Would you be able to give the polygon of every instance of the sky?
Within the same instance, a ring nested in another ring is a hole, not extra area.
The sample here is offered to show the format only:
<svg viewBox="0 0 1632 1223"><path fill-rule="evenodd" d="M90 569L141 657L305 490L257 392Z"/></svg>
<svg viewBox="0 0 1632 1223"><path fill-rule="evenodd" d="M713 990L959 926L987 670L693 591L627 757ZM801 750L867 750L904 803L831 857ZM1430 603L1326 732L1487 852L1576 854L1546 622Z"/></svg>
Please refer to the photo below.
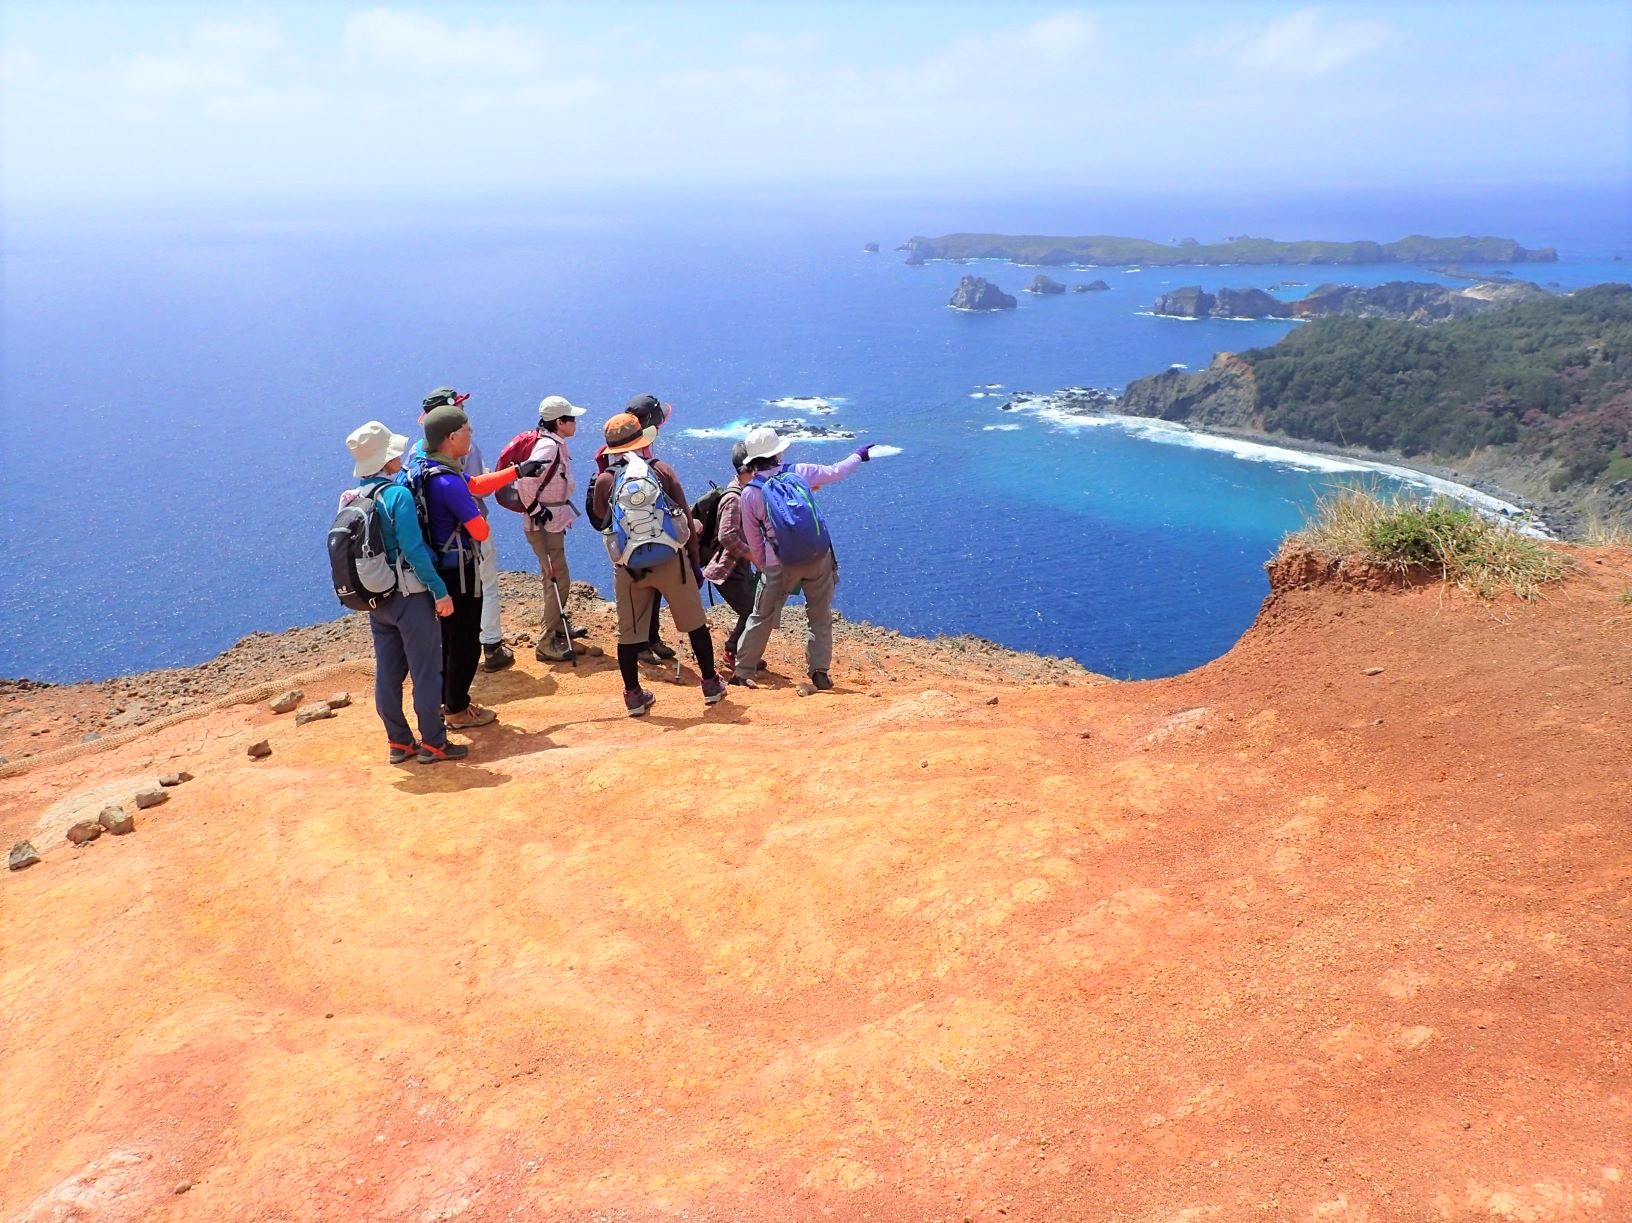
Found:
<svg viewBox="0 0 1632 1223"><path fill-rule="evenodd" d="M641 3L191 3L0 0L0 204L43 206L248 198L624 193L778 188L793 192L1021 189L1461 186L1632 182L1632 5L1617 2L1203 3Z"/></svg>

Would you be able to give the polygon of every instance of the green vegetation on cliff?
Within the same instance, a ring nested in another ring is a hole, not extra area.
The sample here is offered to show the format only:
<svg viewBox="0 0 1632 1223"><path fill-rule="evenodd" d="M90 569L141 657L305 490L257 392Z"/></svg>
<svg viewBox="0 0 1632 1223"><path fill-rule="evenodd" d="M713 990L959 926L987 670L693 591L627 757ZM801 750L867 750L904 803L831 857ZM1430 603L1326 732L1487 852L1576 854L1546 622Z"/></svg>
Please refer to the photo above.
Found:
<svg viewBox="0 0 1632 1223"><path fill-rule="evenodd" d="M1522 262L1555 260L1557 254L1551 249L1528 250L1511 239L1491 237L1437 238L1415 235L1393 242L1280 241L1242 236L1221 243L1168 245L1143 239L1103 235L1076 237L963 233L931 238L915 236L906 244L909 262L937 259L1006 259L1020 264L1054 266L1073 264L1126 265L1367 264L1401 262Z"/></svg>
<svg viewBox="0 0 1632 1223"><path fill-rule="evenodd" d="M1337 444L1455 459L1481 446L1510 446L1553 464L1553 487L1632 475L1632 285L1608 284L1431 327L1396 321L1333 317L1302 326L1273 346L1237 354L1255 374L1256 408L1266 431Z"/></svg>

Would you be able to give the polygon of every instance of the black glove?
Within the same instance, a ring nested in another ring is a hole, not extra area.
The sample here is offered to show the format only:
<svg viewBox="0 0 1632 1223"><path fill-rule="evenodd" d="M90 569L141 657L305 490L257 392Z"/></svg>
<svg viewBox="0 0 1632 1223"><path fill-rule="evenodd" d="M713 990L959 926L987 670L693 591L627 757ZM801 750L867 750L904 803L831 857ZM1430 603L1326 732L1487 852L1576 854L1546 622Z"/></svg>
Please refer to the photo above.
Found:
<svg viewBox="0 0 1632 1223"><path fill-rule="evenodd" d="M525 478L534 478L540 475L545 469L546 465L542 460L534 459L529 459L515 465L518 477Z"/></svg>
<svg viewBox="0 0 1632 1223"><path fill-rule="evenodd" d="M856 452L857 456L864 462L869 461L870 454L873 444L867 444L858 448Z"/></svg>

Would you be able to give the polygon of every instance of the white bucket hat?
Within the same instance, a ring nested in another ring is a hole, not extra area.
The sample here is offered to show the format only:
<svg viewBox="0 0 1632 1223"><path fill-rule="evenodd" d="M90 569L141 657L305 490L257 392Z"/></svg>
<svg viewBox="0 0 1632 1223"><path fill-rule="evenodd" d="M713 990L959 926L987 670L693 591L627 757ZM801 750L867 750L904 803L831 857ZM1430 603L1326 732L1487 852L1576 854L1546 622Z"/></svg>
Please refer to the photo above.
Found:
<svg viewBox="0 0 1632 1223"><path fill-rule="evenodd" d="M572 404L568 399L559 395L550 395L541 400L539 407L539 419L541 423L566 418L575 418L585 414L586 409Z"/></svg>
<svg viewBox="0 0 1632 1223"><path fill-rule="evenodd" d="M774 457L782 453L790 443L790 439L779 437L775 429L769 426L759 426L750 431L745 440L746 451L745 462Z"/></svg>
<svg viewBox="0 0 1632 1223"><path fill-rule="evenodd" d="M380 421L369 421L352 432L346 439L346 445L354 459L354 476L365 477L376 474L390 461L401 456L408 447L407 436L394 433Z"/></svg>

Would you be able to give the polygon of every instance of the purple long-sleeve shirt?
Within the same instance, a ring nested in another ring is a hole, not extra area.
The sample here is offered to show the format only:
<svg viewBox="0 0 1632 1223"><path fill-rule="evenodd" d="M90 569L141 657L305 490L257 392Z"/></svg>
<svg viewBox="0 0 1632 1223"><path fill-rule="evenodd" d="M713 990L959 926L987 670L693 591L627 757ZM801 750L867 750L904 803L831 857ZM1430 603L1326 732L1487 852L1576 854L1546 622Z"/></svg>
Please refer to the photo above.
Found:
<svg viewBox="0 0 1632 1223"><path fill-rule="evenodd" d="M741 499L742 534L753 562L761 570L779 567L781 563L772 540L766 532L764 497L760 489L751 484L744 488ZM837 464L823 465L803 463L779 467L761 474L769 476L788 469L801 477L812 490L840 481L853 474L863 461L859 454L851 454Z"/></svg>

